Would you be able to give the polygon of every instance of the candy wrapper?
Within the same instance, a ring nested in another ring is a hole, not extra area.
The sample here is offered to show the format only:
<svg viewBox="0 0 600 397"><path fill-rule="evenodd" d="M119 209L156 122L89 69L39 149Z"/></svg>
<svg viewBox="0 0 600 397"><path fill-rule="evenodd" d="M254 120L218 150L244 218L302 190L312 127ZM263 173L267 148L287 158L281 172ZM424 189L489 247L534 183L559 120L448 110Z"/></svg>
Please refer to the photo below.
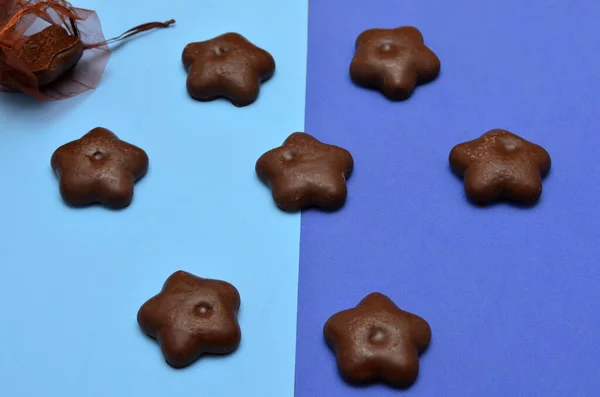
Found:
<svg viewBox="0 0 600 397"><path fill-rule="evenodd" d="M171 20L163 23L155 22L139 25L112 39L105 40L98 16L94 11L76 8L65 0L0 0L0 91L9 92L22 92L41 101L65 99L95 88L101 79L110 55L109 45L150 29L168 27L176 21Z"/></svg>

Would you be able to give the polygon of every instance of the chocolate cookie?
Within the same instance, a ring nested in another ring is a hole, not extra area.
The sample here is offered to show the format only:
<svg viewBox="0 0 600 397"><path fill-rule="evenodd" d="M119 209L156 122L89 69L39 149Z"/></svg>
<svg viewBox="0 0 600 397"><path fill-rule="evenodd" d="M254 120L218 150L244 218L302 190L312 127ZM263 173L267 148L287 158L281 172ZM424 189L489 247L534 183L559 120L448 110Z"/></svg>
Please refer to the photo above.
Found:
<svg viewBox="0 0 600 397"><path fill-rule="evenodd" d="M504 199L521 204L533 204L540 198L542 191L542 178L549 172L551 165L551 158L545 149L514 134L504 130L496 129L488 132L477 139L456 145L451 151L449 157L451 168L460 176L464 178L464 185L466 194L469 199L478 204L485 204Z"/></svg>
<svg viewBox="0 0 600 397"><path fill-rule="evenodd" d="M324 334L326 341L335 353L340 374L350 384L364 384L382 381L394 387L403 388L409 387L416 381L419 370L419 355L425 351L431 341L431 330L427 322L421 318L398 308L388 297L379 293L372 293L366 297L354 308L342 311L332 316L324 325Z"/></svg>
<svg viewBox="0 0 600 397"><path fill-rule="evenodd" d="M205 354L227 354L236 350L241 340L241 331L238 323L237 316L240 305L240 297L236 288L227 282L201 278L183 271L177 271L167 279L160 293L143 304L137 315L138 324L145 333L158 341L167 363L175 368L181 368L190 364Z"/></svg>
<svg viewBox="0 0 600 397"><path fill-rule="evenodd" d="M79 37L73 35L69 35L67 31L58 25L52 25L30 36L20 45L16 48L16 53L18 57L33 73L38 81L39 87L47 85L57 80L76 65L83 55L84 46Z"/></svg>
<svg viewBox="0 0 600 397"><path fill-rule="evenodd" d="M349 152L339 147L322 143L308 134L296 132L289 136L285 141L282 146L271 150L261 156L256 163L256 172L260 179L271 188L274 201L284 211L296 211L312 207L316 207L331 211L339 209L344 205L347 194L346 181L353 168L353 158Z"/></svg>
<svg viewBox="0 0 600 397"><path fill-rule="evenodd" d="M227 33L210 40L188 44L184 49L182 58L185 68L188 72L187 83L187 91L192 98L203 101L207 101L222 97L229 99L234 105L239 107L249 105L257 99L261 83L271 78L275 70L275 62L272 56L266 51L256 46L238 33Z"/></svg>
<svg viewBox="0 0 600 397"><path fill-rule="evenodd" d="M416 86L434 80L440 72L440 62L437 56L426 46L419 30L413 27L401 27L393 29L374 29L366 30L358 36L355 45L356 51L350 66L350 76L356 84L369 88L379 89L391 100L405 100L411 96Z"/></svg>
<svg viewBox="0 0 600 397"><path fill-rule="evenodd" d="M127 207L132 200L134 189L134 183L147 172L149 162L147 154L143 150L120 139L112 132L103 128L95 128L81 138L59 147L52 156L51 165L59 179L61 195L66 202L73 206L84 206L94 203L100 203L108 207L117 209Z"/></svg>

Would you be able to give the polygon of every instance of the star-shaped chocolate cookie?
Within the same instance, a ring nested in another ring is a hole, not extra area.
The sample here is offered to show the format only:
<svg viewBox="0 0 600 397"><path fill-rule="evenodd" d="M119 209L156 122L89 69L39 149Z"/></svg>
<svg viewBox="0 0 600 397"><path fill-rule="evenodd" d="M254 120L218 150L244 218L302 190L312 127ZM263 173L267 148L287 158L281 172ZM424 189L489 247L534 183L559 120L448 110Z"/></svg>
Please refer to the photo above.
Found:
<svg viewBox="0 0 600 397"><path fill-rule="evenodd" d="M147 154L140 148L121 140L112 132L104 128L95 128L81 138L59 147L53 154L51 160L51 165L59 180L60 190L62 197L71 206L83 206L95 203L100 203L108 207L117 209L126 207L131 203L134 191L134 183L147 173L149 162Z"/></svg>
<svg viewBox="0 0 600 397"><path fill-rule="evenodd" d="M69 35L67 31L62 27L58 25L51 25L41 31L30 36L25 40L15 49L17 57L32 71L38 81L40 87L47 85L57 80L74 67L79 61L83 55L84 49L84 44L77 35Z"/></svg>
<svg viewBox="0 0 600 397"><path fill-rule="evenodd" d="M420 317L399 309L392 300L380 293L372 293L366 297L354 308L342 311L332 316L324 325L324 334L326 341L335 353L339 371L344 380L352 384L365 384L382 381L394 387L403 388L409 387L416 381L419 370L419 357L427 348L431 339L431 329L427 322Z"/></svg>
<svg viewBox="0 0 600 397"><path fill-rule="evenodd" d="M278 207L286 211L297 211L311 207L315 207L330 211L338 210L344 205L347 194L346 181L353 168L353 158L349 152L339 147L323 143L308 134L298 132L290 135L280 147L268 151L259 158L256 164L256 172L260 179L271 188L273 198Z"/></svg>
<svg viewBox="0 0 600 397"><path fill-rule="evenodd" d="M535 203L540 198L542 191L542 178L549 172L551 165L551 158L545 149L514 134L504 130L497 129L489 131L477 139L456 145L450 152L449 159L451 167L458 175L463 177L466 195L469 199L478 204L486 204L503 199L526 205Z"/></svg>
<svg viewBox="0 0 600 397"><path fill-rule="evenodd" d="M205 354L229 354L236 350L241 340L241 331L238 323L237 316L240 305L240 297L236 287L224 281L200 278L184 271L177 271L166 280L160 293L143 304L138 312L137 318L139 326L149 336L157 340L168 364L175 368L182 368L192 363Z"/></svg>
<svg viewBox="0 0 600 397"><path fill-rule="evenodd" d="M359 35L355 44L355 54L350 66L350 74L353 81L360 86L381 90L391 100L404 100L410 97L418 84L422 84L432 81L440 74L440 62L438 58L429 48L425 46L423 37L418 29L409 26L392 29L369 29Z"/></svg>
<svg viewBox="0 0 600 397"><path fill-rule="evenodd" d="M203 101L207 101L222 97L229 99L237 107L251 105L258 97L261 83L271 78L275 71L275 62L271 54L253 44L241 35L237 33L227 33L209 40L188 44L184 49L182 57L183 63L188 73L187 82L187 91L192 98Z"/></svg>

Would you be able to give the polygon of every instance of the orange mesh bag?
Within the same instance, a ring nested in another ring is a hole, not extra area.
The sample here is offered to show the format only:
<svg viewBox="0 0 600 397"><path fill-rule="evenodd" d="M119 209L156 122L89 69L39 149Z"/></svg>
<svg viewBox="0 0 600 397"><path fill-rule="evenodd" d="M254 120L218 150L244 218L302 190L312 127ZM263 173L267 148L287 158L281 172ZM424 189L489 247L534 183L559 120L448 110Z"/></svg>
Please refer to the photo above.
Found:
<svg viewBox="0 0 600 397"><path fill-rule="evenodd" d="M176 21L172 20L163 23L155 22L140 25L113 39L105 40L98 16L94 11L76 8L64 0L0 0L0 91L9 92L21 92L42 101L65 99L95 88L101 79L110 55L109 44L123 40L142 32L156 28L168 27Z"/></svg>

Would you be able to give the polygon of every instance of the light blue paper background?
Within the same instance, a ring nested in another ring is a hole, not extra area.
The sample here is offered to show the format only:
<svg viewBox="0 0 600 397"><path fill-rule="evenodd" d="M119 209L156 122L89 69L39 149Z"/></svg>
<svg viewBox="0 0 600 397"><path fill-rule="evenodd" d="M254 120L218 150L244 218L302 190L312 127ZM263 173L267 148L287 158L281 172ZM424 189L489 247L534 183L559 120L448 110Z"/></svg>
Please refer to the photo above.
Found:
<svg viewBox="0 0 600 397"><path fill-rule="evenodd" d="M107 37L114 36L139 23L177 19L175 27L137 37L113 53L102 82L96 91L67 101L39 104L16 95L0 95L0 319L0 397L184 396L293 396L298 261L300 216L280 213L254 174L254 162L263 152L281 143L290 132L304 130L307 1L252 0L92 1L76 2L77 6L97 9ZM244 337L238 352L224 358L204 358L187 369L174 371L164 363L157 344L140 334L135 317L140 304L159 291L165 279L178 268L203 276L227 280L237 286L242 298L240 321ZM77 138L96 126L108 127L123 139L146 149L150 159L150 173L136 185L133 205L118 213L99 207L75 210L63 205L49 163L51 154L59 145ZM179 57L186 43L206 39L228 31L236 31L272 53L278 65L274 78L263 86L259 100L248 108L236 108L224 100L201 104L188 98L185 89L185 74Z"/></svg>

